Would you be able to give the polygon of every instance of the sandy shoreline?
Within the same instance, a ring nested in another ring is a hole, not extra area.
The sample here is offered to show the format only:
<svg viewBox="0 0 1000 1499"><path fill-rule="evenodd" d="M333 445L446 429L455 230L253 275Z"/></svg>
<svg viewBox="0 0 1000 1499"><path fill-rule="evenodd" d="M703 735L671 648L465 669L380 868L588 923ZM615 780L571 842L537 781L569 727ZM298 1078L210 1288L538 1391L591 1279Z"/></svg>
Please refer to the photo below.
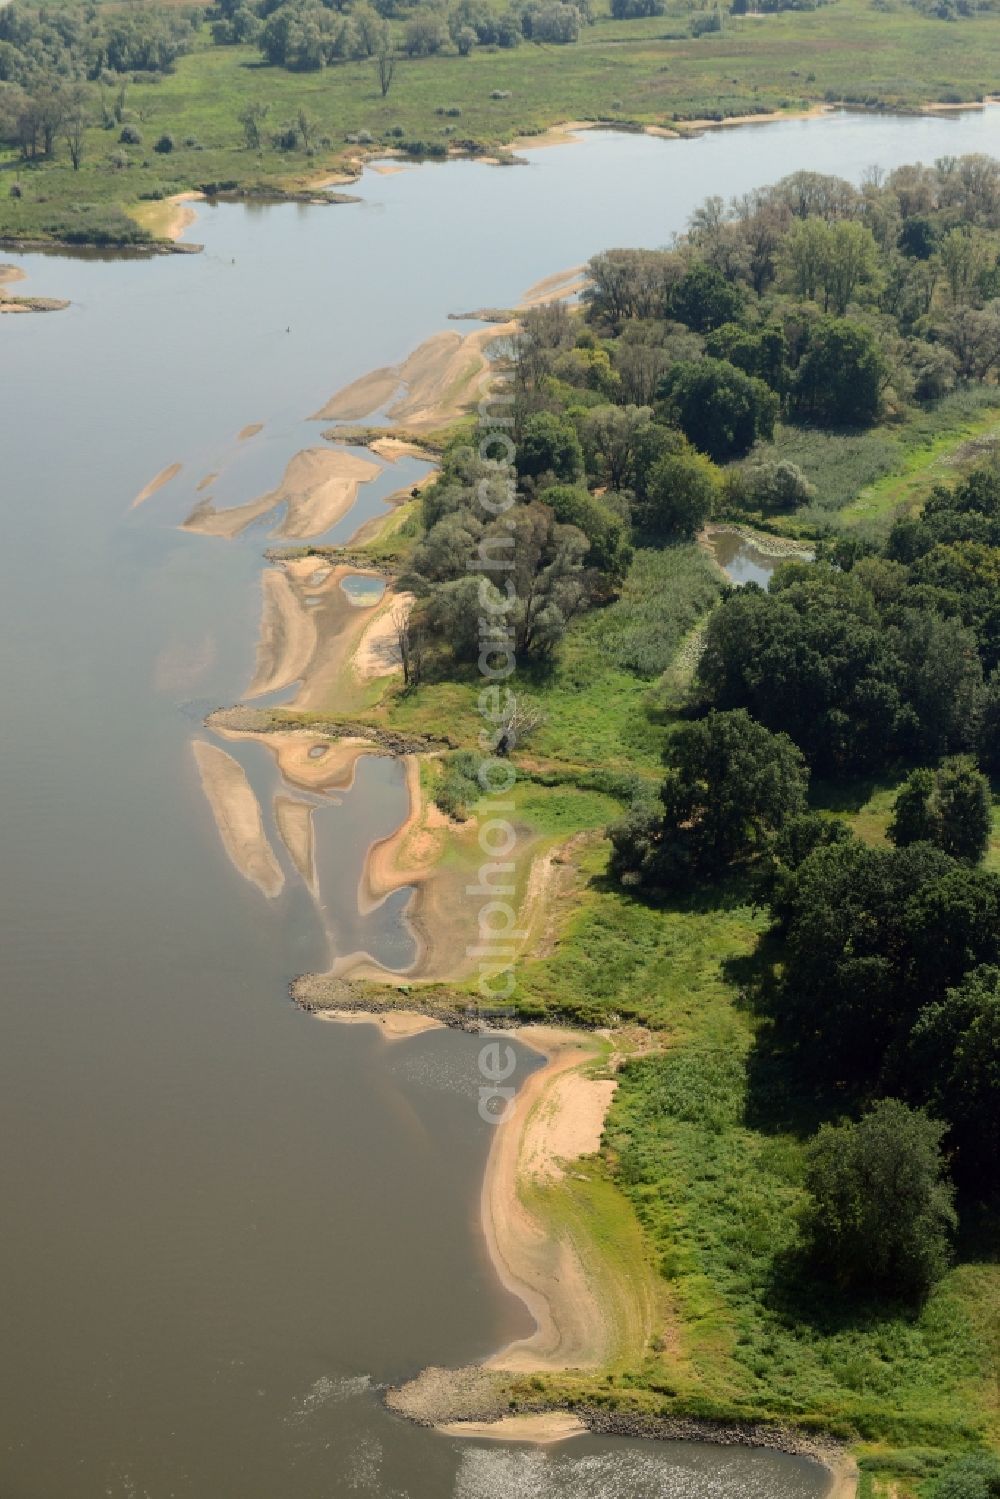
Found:
<svg viewBox="0 0 1000 1499"><path fill-rule="evenodd" d="M535 1331L492 1356L487 1367L524 1374L541 1370L596 1369L610 1362L618 1350L619 1333L612 1321L613 1310L598 1293L591 1270L570 1238L554 1239L551 1228L525 1201L525 1186L559 1178L566 1164L599 1150L605 1115L614 1091L614 1082L590 1080L580 1071L599 1051L593 1036L557 1028L532 1027L513 1032L519 1041L543 1053L546 1063L521 1086L507 1120L495 1128L482 1193L481 1206L483 1229L490 1255L502 1285L524 1302L536 1323ZM652 1314L651 1305L642 1341L649 1333Z"/></svg>
<svg viewBox="0 0 1000 1499"><path fill-rule="evenodd" d="M204 194L196 190L187 190L158 201L151 201L140 203L131 209L131 216L143 227L157 238L178 241L184 233L197 219L197 210L191 205L205 200Z"/></svg>

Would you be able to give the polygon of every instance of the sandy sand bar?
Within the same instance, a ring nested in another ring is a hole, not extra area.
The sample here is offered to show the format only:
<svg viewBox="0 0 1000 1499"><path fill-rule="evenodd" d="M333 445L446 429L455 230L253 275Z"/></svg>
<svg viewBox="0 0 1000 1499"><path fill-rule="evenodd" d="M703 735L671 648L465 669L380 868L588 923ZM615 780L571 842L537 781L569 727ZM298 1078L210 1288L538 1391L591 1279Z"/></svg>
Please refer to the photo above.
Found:
<svg viewBox="0 0 1000 1499"><path fill-rule="evenodd" d="M354 1025L367 1024L376 1026L387 1041L397 1041L429 1031L444 1028L444 1022L415 1011L393 1010L378 1012L332 1009L317 1012L317 1018L333 1023Z"/></svg>
<svg viewBox="0 0 1000 1499"><path fill-rule="evenodd" d="M134 509L150 498L179 474L183 465L179 462L174 462L159 472L136 496L133 500L130 508Z"/></svg>
<svg viewBox="0 0 1000 1499"><path fill-rule="evenodd" d="M543 1445L550 1445L587 1433L587 1428L579 1418L566 1411L553 1411L530 1414L509 1416L493 1422L455 1422L438 1425L435 1430L452 1437Z"/></svg>
<svg viewBox="0 0 1000 1499"><path fill-rule="evenodd" d="M183 528L201 534L230 539L283 504L287 507L285 515L272 534L289 539L305 540L322 534L336 524L354 505L360 485L377 477L382 470L377 463L344 451L317 448L302 450L290 459L280 485L272 491L242 505L219 510L207 499L200 502L183 523Z"/></svg>
<svg viewBox="0 0 1000 1499"><path fill-rule="evenodd" d="M240 764L219 747L202 740L194 740L193 749L204 790L226 852L239 873L269 897L275 897L284 886L284 875L265 834L259 804Z"/></svg>
<svg viewBox="0 0 1000 1499"><path fill-rule="evenodd" d="M262 612L254 675L246 694L248 700L279 690L299 680L304 676L316 648L317 632L314 614L306 607L283 568L266 568L261 578L262 596Z"/></svg>
<svg viewBox="0 0 1000 1499"><path fill-rule="evenodd" d="M299 874L314 897L318 898L319 891L315 859L313 816L315 809L314 803L279 793L273 803L276 824L283 842Z"/></svg>

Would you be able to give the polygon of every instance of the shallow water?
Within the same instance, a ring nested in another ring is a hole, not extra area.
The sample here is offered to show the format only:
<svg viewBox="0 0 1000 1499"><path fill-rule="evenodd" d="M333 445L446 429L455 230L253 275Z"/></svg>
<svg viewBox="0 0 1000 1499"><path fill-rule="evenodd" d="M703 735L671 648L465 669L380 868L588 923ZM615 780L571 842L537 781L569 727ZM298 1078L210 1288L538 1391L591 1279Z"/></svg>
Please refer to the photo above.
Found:
<svg viewBox="0 0 1000 1499"><path fill-rule="evenodd" d="M764 551L752 541L735 531L716 530L711 534L710 545L716 560L723 569L732 583L739 587L753 582L766 590L774 573L783 561L791 560L790 556L771 554ZM811 554L795 554L795 560L811 560Z"/></svg>
<svg viewBox="0 0 1000 1499"><path fill-rule="evenodd" d="M385 592L385 583L383 579L359 574L351 574L341 580L340 586L347 596L352 605L365 608L371 607L380 602Z"/></svg>
<svg viewBox="0 0 1000 1499"><path fill-rule="evenodd" d="M3 547L0 551L3 907L0 1079L0 1491L17 1499L88 1499L100 1495L323 1499L357 1492L389 1497L725 1494L726 1499L807 1499L823 1488L816 1468L768 1454L694 1452L634 1444L582 1441L548 1454L456 1443L408 1426L383 1412L375 1387L431 1363L472 1359L527 1331L526 1313L496 1285L481 1239L475 1204L488 1142L475 1108L477 1043L437 1032L389 1047L372 1028L319 1025L286 1001L288 978L360 943L400 968L411 950L399 896L362 919L356 889L366 842L388 831L404 802L398 766L364 760L353 791L328 798L315 819L326 910L294 878L269 902L228 863L203 798L190 745L207 710L233 701L252 674L266 523L230 544L175 529L201 495L236 504L273 487L294 451L323 441L309 417L335 389L377 365L395 363L457 310L512 302L532 283L612 243L664 244L706 193L735 193L799 167L845 172L996 145L997 114L908 121L849 116L715 133L685 144L603 133L506 171L463 162L364 179L360 205L204 208L193 231L205 254L141 262L22 256L28 293L71 297L67 313L4 321L0 332ZM338 540L423 470L412 458L387 468L334 535ZM278 779L267 751L234 745L267 814ZM155 473L178 460L183 472L136 511L130 501ZM257 420L264 431L242 443L236 434Z"/></svg>

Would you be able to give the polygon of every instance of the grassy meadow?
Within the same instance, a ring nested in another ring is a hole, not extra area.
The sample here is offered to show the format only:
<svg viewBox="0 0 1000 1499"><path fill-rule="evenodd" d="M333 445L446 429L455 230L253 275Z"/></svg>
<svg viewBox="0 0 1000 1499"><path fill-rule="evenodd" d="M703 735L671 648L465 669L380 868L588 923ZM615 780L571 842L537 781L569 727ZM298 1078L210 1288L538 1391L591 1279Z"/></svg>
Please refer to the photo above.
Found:
<svg viewBox="0 0 1000 1499"><path fill-rule="evenodd" d="M273 190L301 189L381 145L414 142L435 150L496 147L570 118L666 127L694 120L802 108L830 99L871 107L914 108L927 103L978 100L997 84L991 61L1000 46L1000 14L989 12L951 24L924 17L901 0L874 9L869 0L840 0L812 11L727 19L724 33L690 36L691 8L672 1L665 16L622 22L611 20L606 0L596 0L594 22L574 45L523 44L514 50L475 48L465 59L454 54L400 61L387 99L381 98L372 62L339 62L321 71L297 73L263 65L256 47L213 45L206 26L170 75L130 85L126 115L143 137L139 146L122 147L117 132L94 123L86 134L80 171L73 171L64 146L54 160L26 166L10 150L0 161L0 236L61 238L69 231L126 237L117 214L141 201L218 183ZM267 133L304 110L314 123L309 151L247 150L237 116L249 102L268 105ZM174 151L160 156L151 147L166 132L174 137ZM360 147L347 138L368 131L373 144ZM23 196L9 196L16 181Z"/></svg>

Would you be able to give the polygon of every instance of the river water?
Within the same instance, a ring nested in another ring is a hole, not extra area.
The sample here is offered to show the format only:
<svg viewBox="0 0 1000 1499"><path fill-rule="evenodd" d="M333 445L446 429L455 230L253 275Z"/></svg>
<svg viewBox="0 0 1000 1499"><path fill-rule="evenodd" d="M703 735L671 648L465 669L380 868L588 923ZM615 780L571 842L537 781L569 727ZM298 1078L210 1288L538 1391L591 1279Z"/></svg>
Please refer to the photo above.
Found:
<svg viewBox="0 0 1000 1499"><path fill-rule="evenodd" d="M724 131L680 144L605 132L508 170L463 162L364 177L357 206L204 207L192 232L205 253L145 262L21 256L28 293L72 298L68 312L2 320L0 659L2 694L3 983L0 992L0 1494L5 1499L323 1498L359 1494L416 1499L599 1495L807 1499L823 1490L818 1469L777 1455L582 1439L549 1453L451 1441L385 1414L376 1387L434 1363L474 1360L528 1329L527 1313L496 1284L478 1226L478 1188L489 1142L476 1113L476 1040L440 1032L389 1045L372 1028L325 1025L296 1012L285 996L291 975L323 965L331 937L405 967L409 938L398 902L361 918L355 893L365 846L401 820L406 797L397 765L371 759L326 813L321 851L329 931L300 883L269 902L228 864L200 789L191 745L207 709L239 700L252 676L265 527L226 543L176 529L210 471L219 505L249 499L276 482L290 454L320 437L304 420L341 384L404 355L455 312L513 302L530 284L611 244L665 244L706 193L727 195L805 167L858 177L865 167L994 147L997 113L904 121L850 116ZM385 472L334 537L343 537L422 467L409 459ZM266 807L277 782L272 762L235 747ZM181 475L137 510L130 501L157 471L179 461ZM265 427L247 443L236 434L252 421Z"/></svg>

